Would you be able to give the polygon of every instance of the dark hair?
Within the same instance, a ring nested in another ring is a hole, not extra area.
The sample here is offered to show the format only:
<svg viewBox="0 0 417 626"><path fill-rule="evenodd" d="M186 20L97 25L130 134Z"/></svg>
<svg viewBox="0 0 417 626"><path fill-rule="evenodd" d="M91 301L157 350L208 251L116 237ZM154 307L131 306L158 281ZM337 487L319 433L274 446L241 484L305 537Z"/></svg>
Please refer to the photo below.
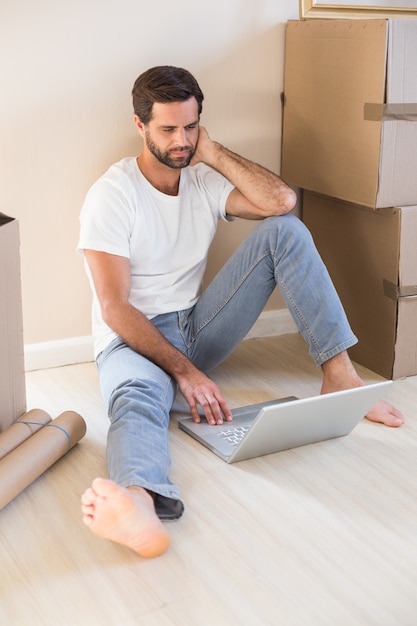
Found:
<svg viewBox="0 0 417 626"><path fill-rule="evenodd" d="M191 73L184 69L171 66L156 66L142 73L136 80L132 90L133 106L134 112L144 124L148 124L152 117L152 109L155 102L161 103L180 102L185 101L194 96L198 104L198 113L201 114L204 96L196 80Z"/></svg>

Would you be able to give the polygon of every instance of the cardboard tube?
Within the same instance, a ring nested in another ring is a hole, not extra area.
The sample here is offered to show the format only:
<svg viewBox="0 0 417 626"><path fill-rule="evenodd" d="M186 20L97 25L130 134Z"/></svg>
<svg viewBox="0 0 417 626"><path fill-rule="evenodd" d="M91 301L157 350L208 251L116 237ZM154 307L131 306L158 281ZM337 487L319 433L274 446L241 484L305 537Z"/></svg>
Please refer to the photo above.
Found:
<svg viewBox="0 0 417 626"><path fill-rule="evenodd" d="M40 409L32 409L10 425L7 429L0 434L0 459L17 447L46 424L51 421L52 417L44 411Z"/></svg>
<svg viewBox="0 0 417 626"><path fill-rule="evenodd" d="M77 412L68 411L63 413L42 428L0 460L0 509L2 508L65 454L85 435L86 429L85 421Z"/></svg>

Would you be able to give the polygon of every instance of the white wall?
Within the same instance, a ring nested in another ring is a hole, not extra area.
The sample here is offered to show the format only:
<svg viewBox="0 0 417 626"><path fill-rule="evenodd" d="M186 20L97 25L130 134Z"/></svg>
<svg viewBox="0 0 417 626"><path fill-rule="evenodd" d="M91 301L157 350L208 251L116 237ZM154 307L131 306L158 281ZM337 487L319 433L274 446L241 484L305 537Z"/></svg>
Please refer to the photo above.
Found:
<svg viewBox="0 0 417 626"><path fill-rule="evenodd" d="M195 74L205 94L205 102L202 120L214 139L279 173L280 165L281 111L280 99L283 83L284 33L286 20L298 18L298 0L292 0L167 0L74 0L65 3L54 0L21 1L3 3L0 14L0 66L1 86L0 109L0 211L18 218L20 223L23 303L25 344L46 342L90 334L90 294L81 259L75 252L78 233L78 216L85 193L94 180L113 162L124 156L140 153L140 142L133 125L130 90L137 75L152 65L163 64L183 65ZM232 233L221 228L215 242L208 272L210 276L253 225L240 222Z"/></svg>

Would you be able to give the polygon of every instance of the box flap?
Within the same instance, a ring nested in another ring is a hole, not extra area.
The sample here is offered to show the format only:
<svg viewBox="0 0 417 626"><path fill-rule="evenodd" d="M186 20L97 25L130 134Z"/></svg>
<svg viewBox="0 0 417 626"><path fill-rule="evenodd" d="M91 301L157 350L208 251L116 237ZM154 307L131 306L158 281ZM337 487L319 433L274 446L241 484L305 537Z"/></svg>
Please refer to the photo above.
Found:
<svg viewBox="0 0 417 626"><path fill-rule="evenodd" d="M398 111L398 116L384 116L381 137L381 150L379 187L376 206L381 207L398 206L410 204L410 199L417 202L417 178L415 174L416 162L417 130L417 20L390 20L388 38L386 103L390 111Z"/></svg>
<svg viewBox="0 0 417 626"><path fill-rule="evenodd" d="M417 185L416 166L417 144L417 121L399 120L392 119L383 121L382 126L378 192L375 205L381 207L409 205L412 198L414 204L417 200Z"/></svg>
<svg viewBox="0 0 417 626"><path fill-rule="evenodd" d="M5 214L0 212L0 227L14 220L15 218L10 217Z"/></svg>
<svg viewBox="0 0 417 626"><path fill-rule="evenodd" d="M413 103L417 104L417 78L416 74L417 58L417 20L389 20L387 67L387 86L386 103Z"/></svg>
<svg viewBox="0 0 417 626"><path fill-rule="evenodd" d="M21 293L18 221L1 214L0 219L0 360L0 432L6 429L11 423L25 412L26 405L23 343L23 327Z"/></svg>
<svg viewBox="0 0 417 626"><path fill-rule="evenodd" d="M417 369L417 335L416 331L417 307L417 300L405 298L401 298L398 303L398 310L397 333L395 349L395 356L392 375L394 379L407 376L412 376L416 375Z"/></svg>
<svg viewBox="0 0 417 626"><path fill-rule="evenodd" d="M410 206L400 208L401 215L400 250L399 277L399 286L410 288L412 293L417 294L417 206Z"/></svg>

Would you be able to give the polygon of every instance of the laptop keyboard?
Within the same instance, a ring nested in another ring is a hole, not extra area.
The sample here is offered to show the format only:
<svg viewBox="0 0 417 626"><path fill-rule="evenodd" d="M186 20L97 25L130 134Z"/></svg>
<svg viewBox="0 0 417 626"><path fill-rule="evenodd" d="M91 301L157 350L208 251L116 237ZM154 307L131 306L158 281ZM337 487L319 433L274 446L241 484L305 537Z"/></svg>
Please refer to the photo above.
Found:
<svg viewBox="0 0 417 626"><path fill-rule="evenodd" d="M217 437L229 443L234 447L238 445L245 436L250 428L250 426L237 426L217 433Z"/></svg>

